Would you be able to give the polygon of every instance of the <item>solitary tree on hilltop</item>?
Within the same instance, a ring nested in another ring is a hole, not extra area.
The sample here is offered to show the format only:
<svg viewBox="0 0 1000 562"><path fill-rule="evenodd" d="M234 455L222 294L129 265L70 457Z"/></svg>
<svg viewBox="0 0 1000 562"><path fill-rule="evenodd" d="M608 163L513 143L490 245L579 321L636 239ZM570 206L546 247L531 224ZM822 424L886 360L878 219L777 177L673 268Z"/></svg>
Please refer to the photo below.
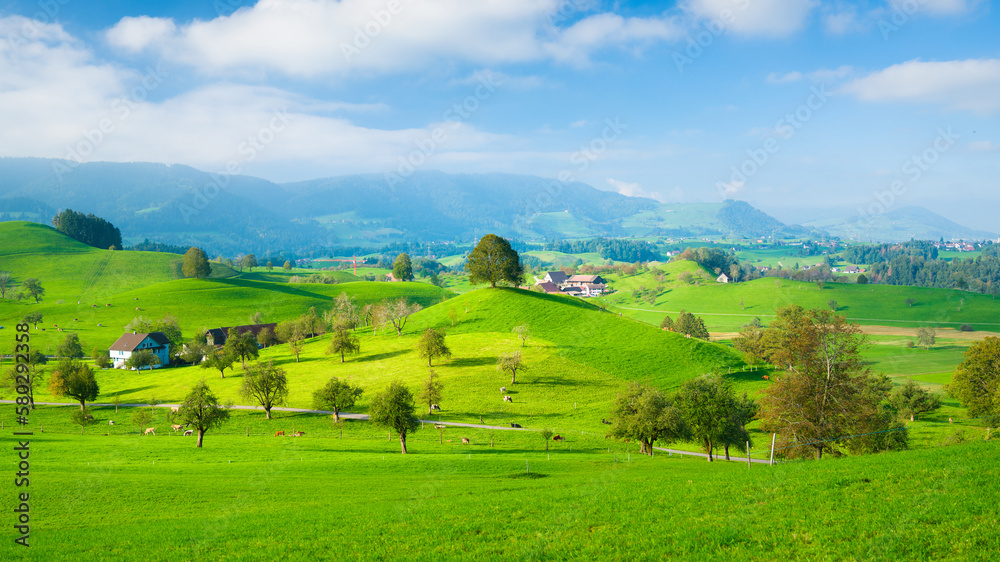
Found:
<svg viewBox="0 0 1000 562"><path fill-rule="evenodd" d="M412 265L411 260L407 253L400 253L396 258L393 265L392 274L395 279L401 281L408 281L413 279Z"/></svg>
<svg viewBox="0 0 1000 562"><path fill-rule="evenodd" d="M192 426L197 430L197 442L196 447L201 448L203 444L203 436L208 430L220 426L228 420L230 415L228 408L221 406L217 398L203 379L190 392L178 410L180 421L184 424Z"/></svg>
<svg viewBox="0 0 1000 562"><path fill-rule="evenodd" d="M192 247L185 253L182 268L182 274L187 278L204 278L211 274L211 269L207 256L201 248Z"/></svg>
<svg viewBox="0 0 1000 562"><path fill-rule="evenodd" d="M466 266L471 283L476 284L487 281L494 289L500 282L506 282L516 286L523 282L523 268L518 255L507 240L493 234L486 234L479 242L468 257Z"/></svg>
<svg viewBox="0 0 1000 562"><path fill-rule="evenodd" d="M395 431L399 434L402 454L407 454L406 439L407 433L415 431L420 428L420 423L414 414L414 404L412 394L400 380L394 380L385 390L374 397L369 409L370 419L374 424Z"/></svg>

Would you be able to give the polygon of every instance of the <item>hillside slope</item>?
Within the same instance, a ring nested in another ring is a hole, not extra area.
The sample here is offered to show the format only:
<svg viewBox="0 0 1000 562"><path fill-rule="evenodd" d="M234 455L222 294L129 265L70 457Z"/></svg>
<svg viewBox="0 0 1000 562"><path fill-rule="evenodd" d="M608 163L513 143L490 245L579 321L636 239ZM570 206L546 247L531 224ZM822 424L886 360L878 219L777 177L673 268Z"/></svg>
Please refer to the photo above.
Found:
<svg viewBox="0 0 1000 562"><path fill-rule="evenodd" d="M743 363L734 351L724 346L688 338L608 312L574 297L544 294L516 289L480 289L460 296L414 315L412 319L415 328L440 327L451 333L478 333L493 332L509 334L514 326L528 323L531 333L554 344L559 355L626 380L644 380L665 388L675 388L686 379L717 370L725 370ZM457 322L452 327L451 310L456 314Z"/></svg>

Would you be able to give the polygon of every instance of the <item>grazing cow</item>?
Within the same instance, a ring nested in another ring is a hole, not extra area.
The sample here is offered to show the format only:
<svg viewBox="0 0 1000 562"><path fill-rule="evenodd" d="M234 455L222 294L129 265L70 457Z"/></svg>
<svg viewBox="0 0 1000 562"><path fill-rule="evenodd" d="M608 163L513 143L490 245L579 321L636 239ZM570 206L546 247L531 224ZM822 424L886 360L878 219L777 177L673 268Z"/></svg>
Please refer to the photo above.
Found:
<svg viewBox="0 0 1000 562"><path fill-rule="evenodd" d="M140 311L141 309L140 307L136 307L135 309L136 311Z"/></svg>
<svg viewBox="0 0 1000 562"><path fill-rule="evenodd" d="M605 420L607 419L602 419L601 422L602 424L606 424L611 425L612 423L612 422Z"/></svg>
<svg viewBox="0 0 1000 562"><path fill-rule="evenodd" d="M283 430L279 431L278 430L275 434L275 437L280 436L284 436L285 434Z"/></svg>
<svg viewBox="0 0 1000 562"><path fill-rule="evenodd" d="M108 424L110 425L108 426L112 426L114 425L114 421L113 420L109 420Z"/></svg>
<svg viewBox="0 0 1000 562"><path fill-rule="evenodd" d="M521 425L520 425L516 423L511 422L510 424L512 428L521 428Z"/></svg>
<svg viewBox="0 0 1000 562"><path fill-rule="evenodd" d="M53 327L58 327L57 324L53 324Z"/></svg>
<svg viewBox="0 0 1000 562"><path fill-rule="evenodd" d="M432 409L430 410L438 410L439 412L440 408L439 405L435 404L431 404L430 408Z"/></svg>
<svg viewBox="0 0 1000 562"><path fill-rule="evenodd" d="M79 319L78 318L74 318L75 323L76 322L79 322Z"/></svg>
<svg viewBox="0 0 1000 562"><path fill-rule="evenodd" d="M146 428L144 434L147 435L154 435L155 437L155 428L151 428Z"/></svg>
<svg viewBox="0 0 1000 562"><path fill-rule="evenodd" d="M194 434L193 430L186 430L185 432L184 430L183 436L190 436Z"/></svg>
<svg viewBox="0 0 1000 562"><path fill-rule="evenodd" d="M179 413L179 407L171 407L170 409L172 413Z"/></svg>
<svg viewBox="0 0 1000 562"><path fill-rule="evenodd" d="M553 440L554 441L565 441L565 438L560 435L556 435L552 438Z"/></svg>
<svg viewBox="0 0 1000 562"><path fill-rule="evenodd" d="M112 306L109 302L108 304L107 302L106 307L110 307Z"/></svg>
<svg viewBox="0 0 1000 562"><path fill-rule="evenodd" d="M297 431L293 433L293 436L296 437L304 435L304 431Z"/></svg>
<svg viewBox="0 0 1000 562"><path fill-rule="evenodd" d="M508 395L509 396L503 396L503 401L512 403L512 397Z"/></svg>
<svg viewBox="0 0 1000 562"><path fill-rule="evenodd" d="M97 306L96 304L92 304L92 308L96 308Z"/></svg>
<svg viewBox="0 0 1000 562"><path fill-rule="evenodd" d="M501 387L500 390L501 394L505 394L507 389L505 388L507 387Z"/></svg>
<svg viewBox="0 0 1000 562"><path fill-rule="evenodd" d="M134 300L139 300L139 298L137 297L135 297Z"/></svg>
<svg viewBox="0 0 1000 562"><path fill-rule="evenodd" d="M763 375L763 380L767 380L768 381L770 380L768 375Z"/></svg>
<svg viewBox="0 0 1000 562"><path fill-rule="evenodd" d="M470 440L467 438L462 437L462 443L465 444L470 444Z"/></svg>
<svg viewBox="0 0 1000 562"><path fill-rule="evenodd" d="M172 430L175 432L183 428L183 426L174 424L175 425L171 425Z"/></svg>
<svg viewBox="0 0 1000 562"><path fill-rule="evenodd" d="M99 327L103 327L103 324L99 323L96 325Z"/></svg>

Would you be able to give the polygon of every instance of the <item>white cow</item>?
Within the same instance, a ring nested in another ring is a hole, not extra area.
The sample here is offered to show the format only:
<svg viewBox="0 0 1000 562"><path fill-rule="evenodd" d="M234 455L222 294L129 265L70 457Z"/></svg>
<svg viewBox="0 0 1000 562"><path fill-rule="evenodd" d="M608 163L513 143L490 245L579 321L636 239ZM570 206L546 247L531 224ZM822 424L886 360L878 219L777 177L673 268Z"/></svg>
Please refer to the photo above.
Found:
<svg viewBox="0 0 1000 562"><path fill-rule="evenodd" d="M112 426L114 425L114 421L113 420L109 420L108 424L110 425L108 426Z"/></svg>
<svg viewBox="0 0 1000 562"><path fill-rule="evenodd" d="M183 436L190 436L194 434L193 430L186 430L185 432L184 430Z"/></svg>
<svg viewBox="0 0 1000 562"><path fill-rule="evenodd" d="M144 433L145 435L149 435L151 434L155 436L155 428L150 427L152 428L147 428Z"/></svg>
<svg viewBox="0 0 1000 562"><path fill-rule="evenodd" d="M508 402L512 403L512 397L508 395L509 396L503 396L503 398L504 402Z"/></svg>

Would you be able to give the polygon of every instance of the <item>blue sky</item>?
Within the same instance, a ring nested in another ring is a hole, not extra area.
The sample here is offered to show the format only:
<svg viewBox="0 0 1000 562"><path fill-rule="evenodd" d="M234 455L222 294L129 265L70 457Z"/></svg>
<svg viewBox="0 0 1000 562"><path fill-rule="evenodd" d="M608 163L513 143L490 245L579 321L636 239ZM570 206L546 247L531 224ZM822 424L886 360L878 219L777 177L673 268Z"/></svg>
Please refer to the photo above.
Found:
<svg viewBox="0 0 1000 562"><path fill-rule="evenodd" d="M459 172L509 172L578 179L599 188L671 202L716 202L728 196L746 200L786 220L802 221L828 214L878 213L908 205L922 205L970 226L999 232L1000 112L1000 21L988 0L901 0L827 3L816 0L689 0L682 2L604 2L597 0L318 0L123 2L68 0L0 1L0 110L6 133L0 136L0 155L52 157L86 161L149 161L186 164L212 172L245 173L283 182L350 173L405 174L414 168Z"/></svg>

